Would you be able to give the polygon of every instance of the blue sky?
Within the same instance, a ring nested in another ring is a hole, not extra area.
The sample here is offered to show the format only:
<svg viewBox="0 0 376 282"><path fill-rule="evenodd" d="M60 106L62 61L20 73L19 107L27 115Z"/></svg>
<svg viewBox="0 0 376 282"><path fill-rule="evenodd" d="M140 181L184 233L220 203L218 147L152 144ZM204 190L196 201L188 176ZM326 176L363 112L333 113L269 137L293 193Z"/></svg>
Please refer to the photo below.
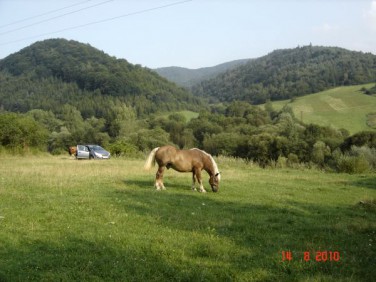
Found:
<svg viewBox="0 0 376 282"><path fill-rule="evenodd" d="M66 38L88 43L112 56L125 59L132 63L152 68L170 66L193 68L212 66L225 62L238 59L259 57L267 54L276 49L291 48L306 45L337 46L357 51L376 53L376 0L227 0L194 0L190 1L168 0L37 0L0 0L0 59L5 57L37 41L52 38Z"/></svg>

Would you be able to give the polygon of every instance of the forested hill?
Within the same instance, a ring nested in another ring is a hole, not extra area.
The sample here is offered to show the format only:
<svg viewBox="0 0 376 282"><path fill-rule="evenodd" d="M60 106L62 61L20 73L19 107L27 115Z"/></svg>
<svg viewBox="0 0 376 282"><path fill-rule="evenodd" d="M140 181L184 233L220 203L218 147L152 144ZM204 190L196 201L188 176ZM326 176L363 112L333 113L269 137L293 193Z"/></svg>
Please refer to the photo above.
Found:
<svg viewBox="0 0 376 282"><path fill-rule="evenodd" d="M7 57L0 61L0 81L1 85L0 96L0 107L5 110L23 112L36 108L55 111L64 104L70 104L78 108L84 116L94 115L109 104L120 102L135 108L139 115L174 109L197 109L201 104L200 100L187 91L168 81L149 69L137 65L133 65L122 59L116 59L89 45L63 39L52 39L38 42L18 52Z"/></svg>
<svg viewBox="0 0 376 282"><path fill-rule="evenodd" d="M167 67L154 69L158 74L175 83L181 86L189 88L201 82L201 81L210 79L215 77L220 74L244 64L252 59L241 59L239 60L231 61L211 67L207 67L195 69L191 69L180 67Z"/></svg>
<svg viewBox="0 0 376 282"><path fill-rule="evenodd" d="M262 103L268 100L278 100L291 98L321 91L335 86L350 85L372 82L376 82L376 56L370 53L355 52L340 48L334 47L322 47L306 46L292 49L277 50L263 57L256 59L212 79L201 82L192 88L193 93L199 96L210 97L214 102L219 101L229 101L238 100L247 101L255 104Z"/></svg>

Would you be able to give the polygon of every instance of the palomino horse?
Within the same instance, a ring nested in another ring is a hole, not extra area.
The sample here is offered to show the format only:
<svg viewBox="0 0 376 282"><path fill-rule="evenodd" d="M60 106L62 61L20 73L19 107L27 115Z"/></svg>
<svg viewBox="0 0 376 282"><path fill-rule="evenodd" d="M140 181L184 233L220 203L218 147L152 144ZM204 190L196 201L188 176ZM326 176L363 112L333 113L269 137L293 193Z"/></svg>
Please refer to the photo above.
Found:
<svg viewBox="0 0 376 282"><path fill-rule="evenodd" d="M76 146L71 146L70 148L69 146L68 152L69 150L69 154L72 156L75 156L77 152L77 150Z"/></svg>
<svg viewBox="0 0 376 282"><path fill-rule="evenodd" d="M200 186L200 192L206 192L202 183L201 171L204 169L210 176L209 182L213 192L217 192L219 188L220 174L216 163L210 154L196 148L188 150L179 150L172 146L165 146L161 147L158 147L152 150L147 159L144 168L148 170L157 162L159 167L156 175L155 186L157 190L165 189L163 182L163 175L165 168L172 168L179 172L193 172L193 178L192 190L196 191L195 185L196 179Z"/></svg>

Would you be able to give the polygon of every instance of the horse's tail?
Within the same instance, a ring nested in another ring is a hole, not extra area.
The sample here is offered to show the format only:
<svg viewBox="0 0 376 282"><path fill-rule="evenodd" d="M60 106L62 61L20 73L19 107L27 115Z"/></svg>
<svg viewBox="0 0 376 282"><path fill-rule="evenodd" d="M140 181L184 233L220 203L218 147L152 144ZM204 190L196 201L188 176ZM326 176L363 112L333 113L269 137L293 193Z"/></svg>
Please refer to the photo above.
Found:
<svg viewBox="0 0 376 282"><path fill-rule="evenodd" d="M150 153L145 163L144 168L146 170L150 170L153 165L154 167L155 163L155 155L159 148L159 147L155 148L150 152Z"/></svg>

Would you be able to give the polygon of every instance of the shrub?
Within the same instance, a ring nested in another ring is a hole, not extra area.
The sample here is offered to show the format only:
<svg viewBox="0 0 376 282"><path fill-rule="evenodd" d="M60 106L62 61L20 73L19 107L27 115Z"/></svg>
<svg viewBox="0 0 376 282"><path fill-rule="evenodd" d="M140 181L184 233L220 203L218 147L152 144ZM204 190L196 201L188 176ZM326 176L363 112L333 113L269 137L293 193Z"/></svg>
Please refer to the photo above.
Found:
<svg viewBox="0 0 376 282"><path fill-rule="evenodd" d="M293 153L290 153L288 156L287 163L289 167L293 167L299 163L299 159L297 155Z"/></svg>
<svg viewBox="0 0 376 282"><path fill-rule="evenodd" d="M366 146L359 147L355 146L352 146L350 151L349 154L353 156L360 156L364 157L367 161L369 165L370 169L376 170L376 149L374 148L370 148Z"/></svg>
<svg viewBox="0 0 376 282"><path fill-rule="evenodd" d="M36 148L41 150L45 150L47 145L48 137L48 132L41 124L37 122L32 118L21 114L11 113L5 113L0 115L0 146L19 152L23 151L27 152L31 148Z"/></svg>
<svg viewBox="0 0 376 282"><path fill-rule="evenodd" d="M169 134L161 128L158 127L153 129L147 130L140 130L134 134L131 135L129 140L130 144L134 144L138 149L140 151L148 151L156 147L159 147L165 145L170 144L169 139Z"/></svg>
<svg viewBox="0 0 376 282"><path fill-rule="evenodd" d="M139 154L139 152L136 146L132 144L125 141L121 141L119 140L114 143L109 145L108 148L112 155L118 157L122 156L131 157L137 157Z"/></svg>
<svg viewBox="0 0 376 282"><path fill-rule="evenodd" d="M220 133L218 134L214 134L209 136L205 136L203 144L203 148L208 152L214 155L236 156L238 147L246 142L243 136L236 133Z"/></svg>
<svg viewBox="0 0 376 282"><path fill-rule="evenodd" d="M276 163L276 167L279 168L285 168L287 167L288 159L286 157L280 156L279 156Z"/></svg>
<svg viewBox="0 0 376 282"><path fill-rule="evenodd" d="M358 147L353 145L349 150L343 153L338 149L333 152L331 161L333 165L332 166L336 168L338 172L342 172L354 174L357 173L363 173L369 171L376 170L376 148L370 148L367 146Z"/></svg>
<svg viewBox="0 0 376 282"><path fill-rule="evenodd" d="M368 162L364 156L353 156L347 154L340 156L340 157L338 161L338 171L341 172L352 174L363 173L369 170L370 167Z"/></svg>
<svg viewBox="0 0 376 282"><path fill-rule="evenodd" d="M321 141L317 141L313 146L312 157L313 162L321 166L324 166L325 158L328 156L330 156L330 148L325 143Z"/></svg>

